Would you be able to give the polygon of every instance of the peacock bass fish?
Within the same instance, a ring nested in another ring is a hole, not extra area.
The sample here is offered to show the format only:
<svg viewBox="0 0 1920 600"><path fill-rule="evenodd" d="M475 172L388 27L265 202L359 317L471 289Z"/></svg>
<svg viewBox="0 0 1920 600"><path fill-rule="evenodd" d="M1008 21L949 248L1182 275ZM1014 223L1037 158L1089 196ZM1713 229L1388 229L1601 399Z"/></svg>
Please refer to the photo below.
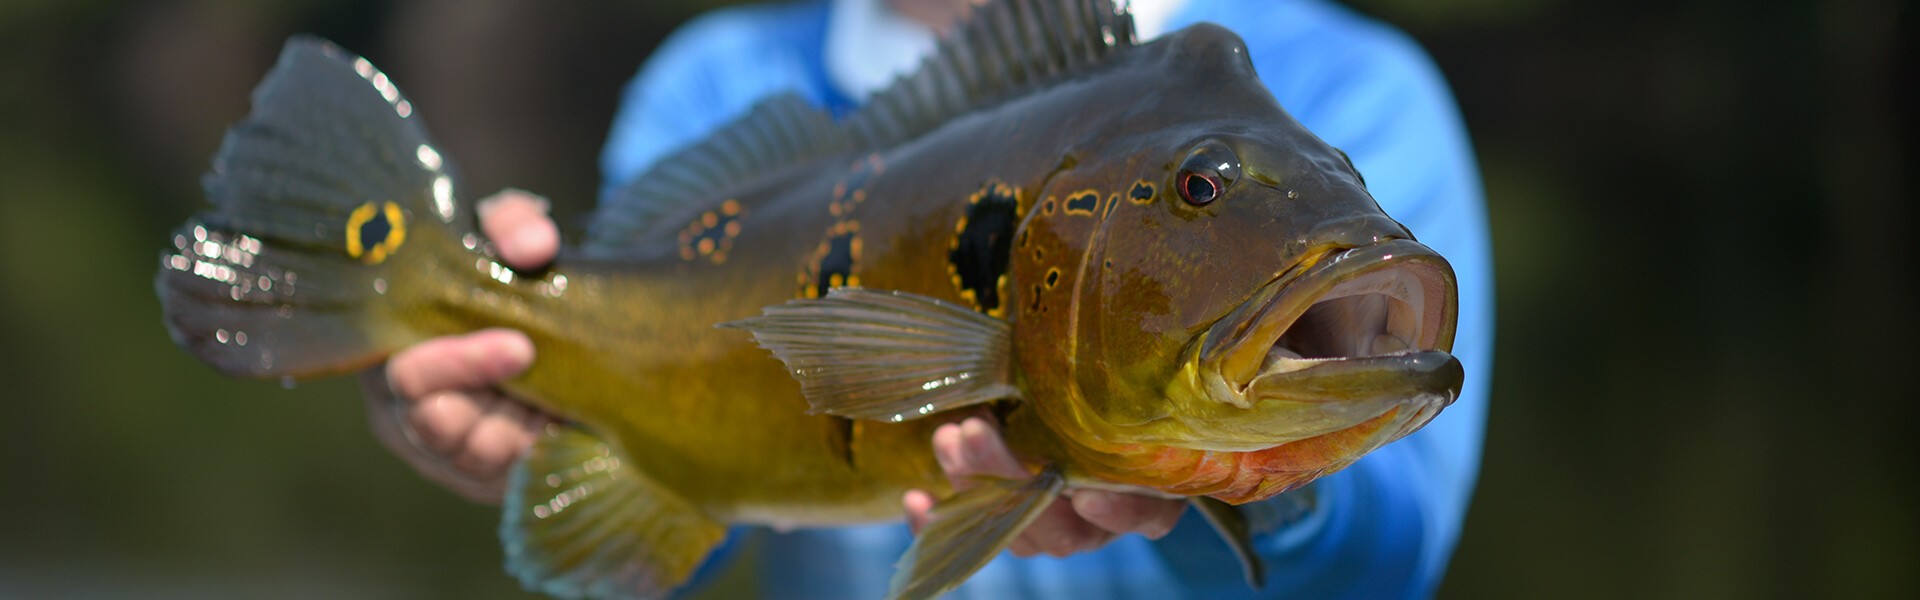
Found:
<svg viewBox="0 0 1920 600"><path fill-rule="evenodd" d="M173 340L228 375L294 380L352 372L425 339L488 327L515 327L533 339L539 359L508 390L560 418L517 463L500 527L508 570L530 588L561 596L663 597L683 584L734 524L826 526L899 518L901 493L918 487L946 497L896 570L891 596L925 598L952 589L996 555L1055 498L1081 487L1190 498L1238 552L1255 586L1261 572L1235 505L1269 498L1339 469L1424 425L1457 397L1464 371L1450 354L1458 302L1451 266L1381 211L1348 159L1290 118L1256 77L1241 40L1207 23L1139 44L1129 15L1106 0L1012 0L981 7L918 70L839 121L792 95L773 98L702 142L660 162L596 212L585 241L539 273L501 266L455 187L454 172L393 82L368 62L319 39L294 38L254 94L252 113L230 129L204 181L211 207L176 230L155 281ZM929 448L934 427L985 406L1031 473L953 494Z"/></svg>

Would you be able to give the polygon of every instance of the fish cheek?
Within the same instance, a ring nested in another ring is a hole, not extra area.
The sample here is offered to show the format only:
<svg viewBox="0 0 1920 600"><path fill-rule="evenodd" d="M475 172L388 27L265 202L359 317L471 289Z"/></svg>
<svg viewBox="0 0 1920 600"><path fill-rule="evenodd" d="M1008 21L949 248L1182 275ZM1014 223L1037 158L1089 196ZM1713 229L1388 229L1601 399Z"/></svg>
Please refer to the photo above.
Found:
<svg viewBox="0 0 1920 600"><path fill-rule="evenodd" d="M1087 405L1113 426L1139 425L1166 417L1170 408L1163 391L1175 375L1194 330L1181 322L1175 293L1186 294L1188 259L1164 253L1158 239L1157 217L1165 212L1122 201L1111 219L1098 264L1089 264L1080 310L1079 384Z"/></svg>
<svg viewBox="0 0 1920 600"><path fill-rule="evenodd" d="M1074 396L1070 379L1074 370L1068 362L1072 343L1069 314L1079 255L1045 218L1030 219L1017 235L1010 262L1011 280L1010 319L1014 324L1015 361L1024 379L1023 386L1034 406L1054 422L1069 419L1075 410L1067 401ZM1052 286L1047 285L1051 274Z"/></svg>

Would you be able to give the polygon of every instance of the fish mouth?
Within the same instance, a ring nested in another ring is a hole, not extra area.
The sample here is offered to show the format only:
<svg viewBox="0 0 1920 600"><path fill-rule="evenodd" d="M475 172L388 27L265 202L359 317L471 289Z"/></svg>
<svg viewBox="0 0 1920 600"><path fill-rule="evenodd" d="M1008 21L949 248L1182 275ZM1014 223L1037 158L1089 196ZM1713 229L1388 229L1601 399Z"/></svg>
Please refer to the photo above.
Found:
<svg viewBox="0 0 1920 600"><path fill-rule="evenodd" d="M1363 247L1327 249L1313 254L1260 290L1250 301L1211 328L1200 356L1209 380L1208 397L1242 409L1261 409L1283 418L1265 419L1273 443L1307 438L1352 427L1400 406L1415 404L1401 435L1421 425L1458 397L1465 371L1450 353L1457 316L1456 284L1451 267L1439 254L1412 240L1390 239Z"/></svg>

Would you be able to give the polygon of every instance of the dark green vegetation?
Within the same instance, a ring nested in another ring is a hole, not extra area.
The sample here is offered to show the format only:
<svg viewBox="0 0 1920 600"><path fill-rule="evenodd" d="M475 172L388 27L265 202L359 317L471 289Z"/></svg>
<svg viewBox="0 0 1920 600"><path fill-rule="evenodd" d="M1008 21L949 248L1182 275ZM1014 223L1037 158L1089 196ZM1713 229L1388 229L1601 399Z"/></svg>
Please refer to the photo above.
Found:
<svg viewBox="0 0 1920 600"><path fill-rule="evenodd" d="M1914 42L1898 39L1920 15L1896 2L1672 3L1658 8L1548 0L1481 0L1453 3L1371 0L1355 4L1403 25L1431 50L1454 85L1481 156L1494 226L1500 322L1493 402L1482 481L1444 597L1721 597L1910 596L1919 591L1914 408L1902 369L1913 362L1915 268L1900 260L1916 187ZM8 403L0 424L6 526L0 529L0 595L263 597L295 587L358 597L519 597L499 568L494 509L469 506L415 478L367 435L355 391L344 381L294 389L223 379L174 348L160 325L149 279L163 236L201 204L197 177L287 33L309 30L366 53L403 84L475 191L513 184L552 195L565 225L578 225L598 185L593 159L620 86L656 38L698 6L512 3L452 20L454 1L316 3L254 4L37 0L0 7L0 174L7 212L0 220L0 320Z"/></svg>

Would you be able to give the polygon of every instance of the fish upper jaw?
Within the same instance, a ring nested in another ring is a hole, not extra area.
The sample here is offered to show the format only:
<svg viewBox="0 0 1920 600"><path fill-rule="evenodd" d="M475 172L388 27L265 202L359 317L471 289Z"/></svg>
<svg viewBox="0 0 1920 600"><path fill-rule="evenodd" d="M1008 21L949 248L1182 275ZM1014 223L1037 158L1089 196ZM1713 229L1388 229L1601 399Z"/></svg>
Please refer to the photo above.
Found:
<svg viewBox="0 0 1920 600"><path fill-rule="evenodd" d="M1188 384L1198 388L1180 414L1201 437L1219 440L1217 449L1253 450L1348 429L1401 406L1397 438L1418 428L1458 397L1465 371L1450 353L1457 314L1456 288L1451 267L1437 253L1412 240L1390 239L1361 247L1329 249L1313 254L1260 290L1242 306L1209 328L1194 354Z"/></svg>

